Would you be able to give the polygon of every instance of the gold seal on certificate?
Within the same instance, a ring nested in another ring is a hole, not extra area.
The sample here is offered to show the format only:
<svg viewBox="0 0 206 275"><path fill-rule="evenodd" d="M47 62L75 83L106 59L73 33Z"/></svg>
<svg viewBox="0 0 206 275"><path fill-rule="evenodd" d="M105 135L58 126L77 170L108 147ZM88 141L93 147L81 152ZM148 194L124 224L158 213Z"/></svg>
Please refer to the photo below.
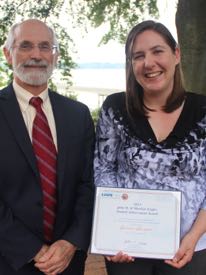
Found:
<svg viewBox="0 0 206 275"><path fill-rule="evenodd" d="M97 187L96 192L95 205L93 223L91 249L91 253L110 255L114 255L121 251L135 257L153 258L162 259L171 259L178 249L180 240L180 222L181 200L181 192L177 191L150 190L117 188Z"/></svg>

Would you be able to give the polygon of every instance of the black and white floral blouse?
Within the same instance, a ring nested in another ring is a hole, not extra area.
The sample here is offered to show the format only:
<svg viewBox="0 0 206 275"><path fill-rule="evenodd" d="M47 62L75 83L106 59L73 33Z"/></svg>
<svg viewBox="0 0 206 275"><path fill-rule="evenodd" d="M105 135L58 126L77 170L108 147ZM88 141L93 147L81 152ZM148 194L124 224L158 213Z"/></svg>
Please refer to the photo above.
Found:
<svg viewBox="0 0 206 275"><path fill-rule="evenodd" d="M135 188L141 189L175 190L182 191L181 236L183 236L189 231L197 216L200 209L206 209L206 97L197 94L187 93L185 103L181 114L173 130L164 141L158 143L151 127L146 117L137 117L135 123L131 122L127 115L125 103L125 92L109 95L102 106L99 120L97 125L95 157L94 163L95 175L95 184L98 186ZM196 247L196 250L206 249L206 234L201 237Z"/></svg>

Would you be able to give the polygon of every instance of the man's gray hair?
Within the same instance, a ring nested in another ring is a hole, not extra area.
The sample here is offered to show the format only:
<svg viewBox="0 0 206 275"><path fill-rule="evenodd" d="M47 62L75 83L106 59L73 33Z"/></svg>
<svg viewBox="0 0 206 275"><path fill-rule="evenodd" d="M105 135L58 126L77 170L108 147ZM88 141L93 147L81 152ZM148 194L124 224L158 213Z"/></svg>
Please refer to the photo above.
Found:
<svg viewBox="0 0 206 275"><path fill-rule="evenodd" d="M13 44L14 46L15 38L15 31L21 24L25 22L24 20L23 22L17 23L12 26L9 32L6 40L4 44L4 46L7 50L11 51ZM51 32L52 38L53 41L52 41L55 46L57 46L57 52L59 52L59 46L56 35L52 28L48 26L45 24L50 32Z"/></svg>

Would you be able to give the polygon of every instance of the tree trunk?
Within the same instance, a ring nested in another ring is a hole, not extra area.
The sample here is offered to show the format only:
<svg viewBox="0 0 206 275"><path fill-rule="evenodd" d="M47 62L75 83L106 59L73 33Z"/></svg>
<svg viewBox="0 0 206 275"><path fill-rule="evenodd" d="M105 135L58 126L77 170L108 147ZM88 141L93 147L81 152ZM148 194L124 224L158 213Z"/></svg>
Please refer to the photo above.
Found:
<svg viewBox="0 0 206 275"><path fill-rule="evenodd" d="M192 91L199 93L206 94L206 0L179 0L177 8L176 18L176 22L178 39L180 46L182 57L182 66L185 82L186 89Z"/></svg>

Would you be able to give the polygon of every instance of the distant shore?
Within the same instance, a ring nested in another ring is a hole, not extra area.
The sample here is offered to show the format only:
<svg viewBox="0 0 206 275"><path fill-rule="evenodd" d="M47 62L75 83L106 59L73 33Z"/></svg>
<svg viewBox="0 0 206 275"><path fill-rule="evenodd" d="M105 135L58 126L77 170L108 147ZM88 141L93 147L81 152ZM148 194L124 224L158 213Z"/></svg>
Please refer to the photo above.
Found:
<svg viewBox="0 0 206 275"><path fill-rule="evenodd" d="M125 68L125 64L123 63L112 63L106 62L104 63L94 62L92 63L81 63L77 64L77 69L123 69Z"/></svg>

